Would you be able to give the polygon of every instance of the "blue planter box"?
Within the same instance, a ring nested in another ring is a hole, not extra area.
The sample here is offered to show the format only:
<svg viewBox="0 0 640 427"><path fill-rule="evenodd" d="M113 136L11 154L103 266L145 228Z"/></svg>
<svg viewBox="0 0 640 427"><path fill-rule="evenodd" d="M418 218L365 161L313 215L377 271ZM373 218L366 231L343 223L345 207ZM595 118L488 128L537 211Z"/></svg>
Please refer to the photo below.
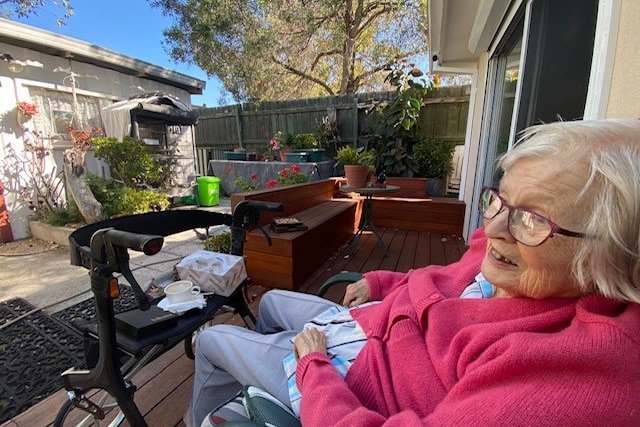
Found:
<svg viewBox="0 0 640 427"><path fill-rule="evenodd" d="M308 156L307 152L289 152L291 153L287 153L286 157L288 162L298 163L302 163L307 162L308 158Z"/></svg>
<svg viewBox="0 0 640 427"><path fill-rule="evenodd" d="M238 160L245 161L247 156L246 152L225 152L225 156L227 160Z"/></svg>
<svg viewBox="0 0 640 427"><path fill-rule="evenodd" d="M312 162L318 162L323 161L323 154L325 150L324 148L310 148L308 149L295 149L294 148L293 153L306 153L307 155L307 160L305 161Z"/></svg>

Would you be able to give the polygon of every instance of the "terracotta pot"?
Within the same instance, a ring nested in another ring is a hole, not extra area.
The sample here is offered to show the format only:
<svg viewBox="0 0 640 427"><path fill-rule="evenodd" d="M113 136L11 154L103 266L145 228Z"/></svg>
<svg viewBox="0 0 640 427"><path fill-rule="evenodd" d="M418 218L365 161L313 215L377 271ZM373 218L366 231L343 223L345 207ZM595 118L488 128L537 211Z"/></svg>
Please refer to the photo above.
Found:
<svg viewBox="0 0 640 427"><path fill-rule="evenodd" d="M293 149L290 147L282 147L280 150L279 155L280 153L280 160L283 162L287 162L287 153L291 153Z"/></svg>
<svg viewBox="0 0 640 427"><path fill-rule="evenodd" d="M350 187L359 188L366 187L367 182L369 177L369 167L361 165L344 165L345 174L348 186Z"/></svg>
<svg viewBox="0 0 640 427"><path fill-rule="evenodd" d="M79 140L86 140L91 136L91 132L90 131L80 130L70 130L69 133L71 137L74 141Z"/></svg>

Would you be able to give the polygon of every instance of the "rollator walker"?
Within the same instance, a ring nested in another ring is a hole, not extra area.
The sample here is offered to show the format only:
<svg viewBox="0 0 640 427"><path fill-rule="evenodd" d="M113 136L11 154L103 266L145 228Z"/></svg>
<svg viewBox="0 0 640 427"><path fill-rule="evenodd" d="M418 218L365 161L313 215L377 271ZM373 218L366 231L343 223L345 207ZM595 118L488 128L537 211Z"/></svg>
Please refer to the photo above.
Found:
<svg viewBox="0 0 640 427"><path fill-rule="evenodd" d="M260 226L259 218L262 211L282 211L282 204L256 201L244 201L237 205L232 215L198 209L166 211L123 217L91 224L77 230L70 237L71 264L88 268L96 313L95 321L88 322L74 321L73 325L83 336L87 370L69 369L61 375L69 397L57 415L53 426L119 425L126 419L131 426L148 426L134 401L136 387L130 380L142 367L183 340L188 357L193 358L194 335L211 320L220 308L228 306L241 315L248 328L254 328L255 320L245 301L244 292L248 283L248 278L229 296L211 295L206 297L206 307L190 310L179 316L172 327L133 336L117 329L114 302L120 295L118 279L113 273L120 273L129 283L135 295L137 315L143 318L158 301L151 300L137 282L129 266L129 250L138 251L148 255L154 255L160 252L166 236L193 229L206 229L218 225L231 226L232 255L242 255L247 229ZM269 235L262 229L267 240L271 243Z"/></svg>

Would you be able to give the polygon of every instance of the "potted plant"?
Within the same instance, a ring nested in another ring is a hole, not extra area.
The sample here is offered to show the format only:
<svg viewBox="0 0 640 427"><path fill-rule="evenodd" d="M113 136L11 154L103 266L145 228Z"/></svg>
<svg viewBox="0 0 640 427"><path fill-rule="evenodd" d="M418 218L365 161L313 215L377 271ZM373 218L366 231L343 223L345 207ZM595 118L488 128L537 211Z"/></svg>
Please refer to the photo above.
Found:
<svg viewBox="0 0 640 427"><path fill-rule="evenodd" d="M348 186L358 188L365 187L368 181L368 177L375 169L373 166L375 159L375 152L372 150L367 150L363 147L344 146L338 150L335 159L337 163L343 165Z"/></svg>
<svg viewBox="0 0 640 427"><path fill-rule="evenodd" d="M418 173L417 167L410 154L412 146L420 140L420 111L424 107L432 86L431 80L412 64L402 60L398 60L389 67L385 81L395 89L390 99L373 102L367 113L374 114L372 134L368 136L368 146L376 149L376 165L379 170L386 170L388 177L411 177Z"/></svg>
<svg viewBox="0 0 640 427"><path fill-rule="evenodd" d="M304 133L293 135L291 139L291 145L293 153L305 153L308 161L317 162L323 159L324 148L319 148L319 144L316 136L312 133Z"/></svg>
<svg viewBox="0 0 640 427"><path fill-rule="evenodd" d="M26 125L38 112L38 108L36 104L24 101L18 103L16 107L17 109L17 123L22 129L26 129Z"/></svg>
<svg viewBox="0 0 640 427"><path fill-rule="evenodd" d="M292 136L288 134L284 134L282 131L278 130L270 140L270 145L276 156L279 160L284 162L288 161L287 154L292 152L291 141Z"/></svg>
<svg viewBox="0 0 640 427"><path fill-rule="evenodd" d="M427 178L427 196L437 197L446 195L446 180L453 169L453 158L454 146L441 140L434 138L428 138L421 141L413 146L413 157L418 166L418 170L421 175Z"/></svg>

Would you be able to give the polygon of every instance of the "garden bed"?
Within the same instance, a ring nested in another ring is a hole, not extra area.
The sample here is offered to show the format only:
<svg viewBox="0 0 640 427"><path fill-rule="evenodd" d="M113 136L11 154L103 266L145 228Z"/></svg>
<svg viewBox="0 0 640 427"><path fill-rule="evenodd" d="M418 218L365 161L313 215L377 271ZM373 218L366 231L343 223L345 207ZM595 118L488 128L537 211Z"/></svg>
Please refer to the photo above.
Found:
<svg viewBox="0 0 640 427"><path fill-rule="evenodd" d="M54 242L59 245L69 247L69 236L75 229L75 228L63 226L54 226L38 221L29 221L29 227L31 235L33 238L48 242Z"/></svg>

